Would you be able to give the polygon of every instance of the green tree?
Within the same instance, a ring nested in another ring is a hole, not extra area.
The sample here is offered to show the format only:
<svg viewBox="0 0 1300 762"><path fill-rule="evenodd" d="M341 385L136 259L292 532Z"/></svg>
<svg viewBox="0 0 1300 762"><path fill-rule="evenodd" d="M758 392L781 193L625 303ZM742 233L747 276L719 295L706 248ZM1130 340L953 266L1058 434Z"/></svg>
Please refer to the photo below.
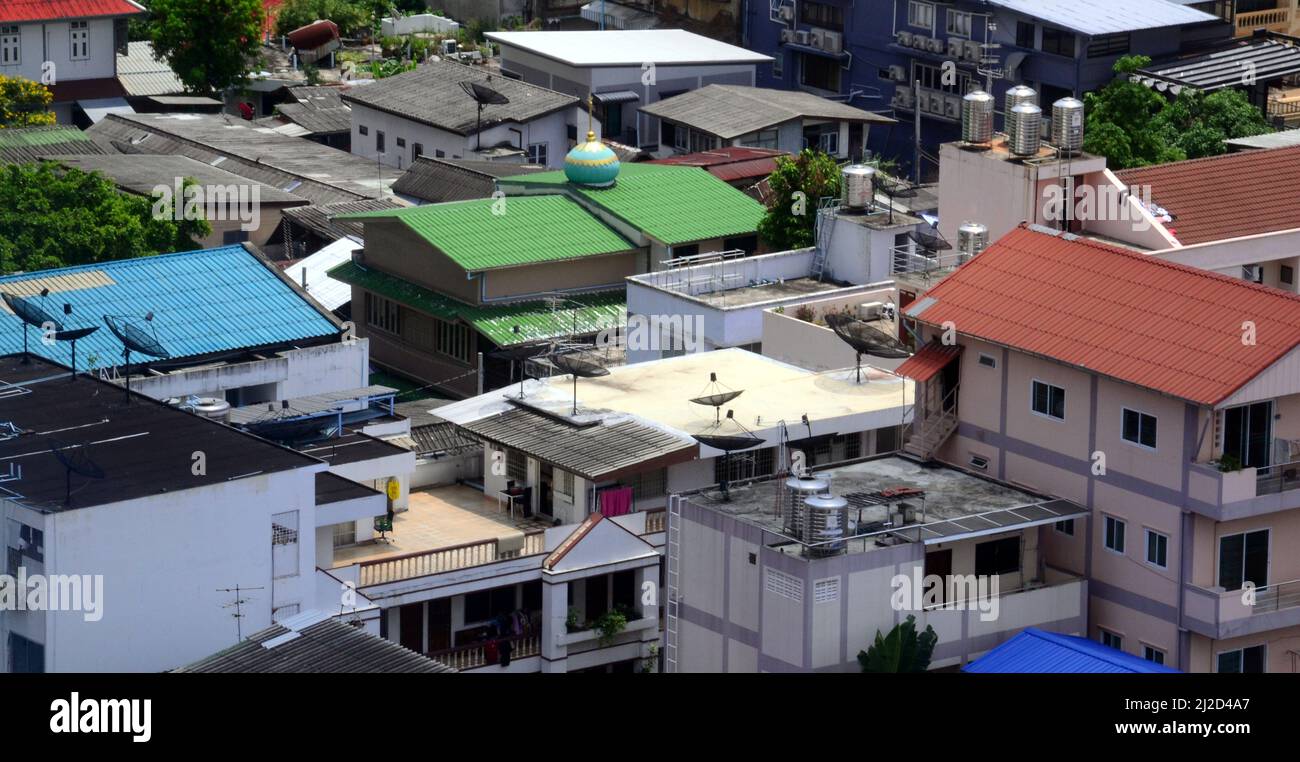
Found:
<svg viewBox="0 0 1300 762"><path fill-rule="evenodd" d="M923 633L917 634L914 615L908 615L905 621L895 626L886 637L878 630L873 644L865 651L860 651L857 657L863 673L913 673L927 671L938 638L932 627L928 625Z"/></svg>
<svg viewBox="0 0 1300 762"><path fill-rule="evenodd" d="M212 229L204 219L175 221L171 205L160 205L161 214L155 215L155 200L147 197L121 194L103 175L72 169L62 170L47 162L0 166L0 274L106 261L199 248L194 239L209 235Z"/></svg>
<svg viewBox="0 0 1300 762"><path fill-rule="evenodd" d="M56 123L56 117L48 108L53 96L50 90L37 82L20 77L11 77L0 75L0 128L42 125L51 125Z"/></svg>
<svg viewBox="0 0 1300 762"><path fill-rule="evenodd" d="M1114 170L1221 154L1226 151L1223 140L1270 132L1266 117L1240 91L1227 89L1208 94L1189 88L1184 89L1172 99L1130 78L1133 72L1150 64L1150 58L1143 56L1125 56L1114 64L1116 78L1098 91L1084 94L1088 121L1083 150L1106 157Z"/></svg>
<svg viewBox="0 0 1300 762"><path fill-rule="evenodd" d="M152 20L150 36L156 54L167 62L190 92L218 93L233 85L243 84L252 62L256 59L260 45L264 15L261 0L152 0L151 8Z"/></svg>
<svg viewBox="0 0 1300 762"><path fill-rule="evenodd" d="M841 184L839 167L831 157L813 149L806 149L794 157L778 157L776 170L767 179L772 193L767 210L759 225L758 231L763 240L776 250L799 248L813 245L818 203L824 197L839 197Z"/></svg>

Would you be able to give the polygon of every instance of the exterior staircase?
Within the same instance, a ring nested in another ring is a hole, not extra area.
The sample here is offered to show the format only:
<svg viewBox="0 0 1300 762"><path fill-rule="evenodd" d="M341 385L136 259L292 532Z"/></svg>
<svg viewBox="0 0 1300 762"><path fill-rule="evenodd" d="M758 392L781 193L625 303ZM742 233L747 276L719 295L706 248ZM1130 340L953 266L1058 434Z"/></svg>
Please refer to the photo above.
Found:
<svg viewBox="0 0 1300 762"><path fill-rule="evenodd" d="M959 421L956 403L958 388L954 388L936 410L915 418L907 431L904 446L904 451L922 460L931 460L956 429Z"/></svg>

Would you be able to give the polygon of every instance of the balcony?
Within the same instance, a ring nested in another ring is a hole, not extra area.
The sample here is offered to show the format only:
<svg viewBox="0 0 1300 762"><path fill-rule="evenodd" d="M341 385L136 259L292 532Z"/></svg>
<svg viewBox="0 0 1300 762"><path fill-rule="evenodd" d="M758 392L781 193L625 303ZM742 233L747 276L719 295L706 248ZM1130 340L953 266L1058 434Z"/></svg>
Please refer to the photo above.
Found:
<svg viewBox="0 0 1300 762"><path fill-rule="evenodd" d="M545 554L543 530L524 534L522 547L507 549L500 538L429 550L359 563L359 588L463 569L530 556Z"/></svg>
<svg viewBox="0 0 1300 762"><path fill-rule="evenodd" d="M1276 8L1250 12L1238 13L1235 18L1236 36L1249 36L1255 29L1264 28L1272 32L1289 33L1295 9L1288 7Z"/></svg>
<svg viewBox="0 0 1300 762"><path fill-rule="evenodd" d="M1300 625L1300 580L1292 580L1254 589L1252 601L1244 590L1224 591L1220 588L1207 588L1191 584L1185 585L1183 625L1194 632L1216 640L1249 635L1269 630Z"/></svg>
<svg viewBox="0 0 1300 762"><path fill-rule="evenodd" d="M1246 467L1233 471L1219 471L1217 463L1192 463L1189 484L1189 508L1218 522L1300 508L1300 460L1288 460L1266 467Z"/></svg>
<svg viewBox="0 0 1300 762"><path fill-rule="evenodd" d="M489 662L487 658L488 642L481 642L424 654L429 658L461 671L466 671L498 664L495 660ZM513 637L497 641L499 650L500 642L508 642L512 645L511 659L512 663L529 657L538 656L541 652L541 635L533 633Z"/></svg>

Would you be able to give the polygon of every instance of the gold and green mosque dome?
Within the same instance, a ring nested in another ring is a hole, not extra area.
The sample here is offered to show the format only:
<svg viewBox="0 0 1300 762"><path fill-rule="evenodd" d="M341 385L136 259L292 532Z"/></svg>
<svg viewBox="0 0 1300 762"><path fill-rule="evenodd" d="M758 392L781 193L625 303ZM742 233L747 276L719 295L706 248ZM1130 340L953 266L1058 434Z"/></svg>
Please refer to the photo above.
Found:
<svg viewBox="0 0 1300 762"><path fill-rule="evenodd" d="M613 150L597 139L594 131L588 131L586 141L577 145L566 154L564 169L565 175L571 183L595 187L607 187L614 184L620 169L620 162Z"/></svg>

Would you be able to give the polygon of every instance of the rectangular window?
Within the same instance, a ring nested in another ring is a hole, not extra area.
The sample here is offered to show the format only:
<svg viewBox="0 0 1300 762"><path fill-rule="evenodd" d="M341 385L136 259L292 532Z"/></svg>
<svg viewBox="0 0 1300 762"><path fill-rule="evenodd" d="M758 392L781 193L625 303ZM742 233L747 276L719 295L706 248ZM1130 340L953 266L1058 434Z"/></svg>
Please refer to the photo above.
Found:
<svg viewBox="0 0 1300 762"><path fill-rule="evenodd" d="M16 65L20 63L20 53L21 43L20 26L0 26L0 66Z"/></svg>
<svg viewBox="0 0 1300 762"><path fill-rule="evenodd" d="M1218 585L1228 591L1240 590L1246 582L1253 582L1258 588L1267 585L1269 558L1269 529L1222 536L1219 542L1219 564Z"/></svg>
<svg viewBox="0 0 1300 762"><path fill-rule="evenodd" d="M411 161L413 162L421 156L422 156L424 152L422 144L418 143L413 143L411 149Z"/></svg>
<svg viewBox="0 0 1300 762"><path fill-rule="evenodd" d="M840 89L841 66L838 60L812 55L800 54L801 84L807 87L838 93Z"/></svg>
<svg viewBox="0 0 1300 762"><path fill-rule="evenodd" d="M401 335L401 314L399 305L387 299L368 292L366 296L367 314L367 324L389 333Z"/></svg>
<svg viewBox="0 0 1300 762"><path fill-rule="evenodd" d="M829 131L821 133L818 137L818 150L825 154L832 155L838 155L838 143L839 135L838 131Z"/></svg>
<svg viewBox="0 0 1300 762"><path fill-rule="evenodd" d="M1036 28L1033 23L1018 21L1016 27L1016 46L1021 48L1030 49L1035 49L1035 36Z"/></svg>
<svg viewBox="0 0 1300 762"><path fill-rule="evenodd" d="M1101 635L1100 639L1103 644L1111 648L1118 650L1122 650L1123 640L1121 636L1103 629L1099 630Z"/></svg>
<svg viewBox="0 0 1300 762"><path fill-rule="evenodd" d="M1104 545L1106 549L1122 554L1125 552L1125 534L1126 526L1125 522L1114 517L1110 516L1105 516L1104 529Z"/></svg>
<svg viewBox="0 0 1300 762"><path fill-rule="evenodd" d="M950 9L946 13L946 30L948 35L964 38L970 38L972 29L972 14L967 12L963 12Z"/></svg>
<svg viewBox="0 0 1300 762"><path fill-rule="evenodd" d="M997 361L995 357L981 352L978 357L978 361L979 365L990 368L997 368Z"/></svg>
<svg viewBox="0 0 1300 762"><path fill-rule="evenodd" d="M1073 518L1068 520L1060 521L1055 523L1054 527L1056 531L1062 534L1070 536L1074 536L1075 530L1074 522Z"/></svg>
<svg viewBox="0 0 1300 762"><path fill-rule="evenodd" d="M844 27L843 18L843 11L840 6L808 0L799 3L799 19L800 23L818 27L829 30L842 31Z"/></svg>
<svg viewBox="0 0 1300 762"><path fill-rule="evenodd" d="M535 143L528 146L527 151L528 163L539 165L546 166L548 162L548 143Z"/></svg>
<svg viewBox="0 0 1300 762"><path fill-rule="evenodd" d="M406 142L404 138L398 137L396 140L396 148L403 148L406 146Z"/></svg>
<svg viewBox="0 0 1300 762"><path fill-rule="evenodd" d="M1122 414L1122 438L1126 441L1151 449L1156 449L1157 435L1157 419L1151 415L1123 407Z"/></svg>
<svg viewBox="0 0 1300 762"><path fill-rule="evenodd" d="M1095 58L1124 55L1130 51L1130 33L1118 33L1113 34L1101 35L1090 38L1087 50L1087 58Z"/></svg>
<svg viewBox="0 0 1300 762"><path fill-rule="evenodd" d="M1037 414L1059 420L1064 420L1065 414L1065 389L1035 380L1032 383L1032 410Z"/></svg>
<svg viewBox="0 0 1300 762"><path fill-rule="evenodd" d="M554 473L555 477L553 490L558 494L572 498L574 493L574 475L570 472L556 469Z"/></svg>
<svg viewBox="0 0 1300 762"><path fill-rule="evenodd" d="M1251 647L1222 652L1218 656L1218 664L1217 673L1265 673L1265 645L1258 645Z"/></svg>
<svg viewBox="0 0 1300 762"><path fill-rule="evenodd" d="M666 480L667 472L666 468L662 468L637 474L631 478L631 485L633 489L633 500L648 500L661 497L666 493Z"/></svg>
<svg viewBox="0 0 1300 762"><path fill-rule="evenodd" d="M1168 536L1150 529L1146 529L1146 562L1161 568L1167 568Z"/></svg>
<svg viewBox="0 0 1300 762"><path fill-rule="evenodd" d="M783 52L778 51L773 53L772 72L773 77L778 79L783 77L784 56Z"/></svg>
<svg viewBox="0 0 1300 762"><path fill-rule="evenodd" d="M272 515L272 535L273 577L278 578L295 576L299 573L298 554L299 543L298 526L298 511L295 510Z"/></svg>
<svg viewBox="0 0 1300 762"><path fill-rule="evenodd" d="M1011 537L977 544L975 548L975 575L980 576L991 576L1018 572L1021 566L1020 561L1020 536L1016 535Z"/></svg>
<svg viewBox="0 0 1300 762"><path fill-rule="evenodd" d="M355 544L356 540L355 522L345 522L333 525L332 529L333 547L340 547Z"/></svg>
<svg viewBox="0 0 1300 762"><path fill-rule="evenodd" d="M1166 656L1164 651L1148 645L1143 645L1143 658L1156 664L1160 665L1164 665Z"/></svg>
<svg viewBox="0 0 1300 762"><path fill-rule="evenodd" d="M963 96L974 89L975 85L969 73L961 71L956 72L955 79L950 72L946 75L942 67L913 62L911 82L919 81L923 89ZM922 105L922 110L932 111L929 105Z"/></svg>
<svg viewBox="0 0 1300 762"><path fill-rule="evenodd" d="M916 0L910 0L908 14L908 25L914 27L924 29L933 32L935 8L933 4Z"/></svg>
<svg viewBox="0 0 1300 762"><path fill-rule="evenodd" d="M1280 268L1279 278L1281 283L1290 285L1294 285L1294 268L1287 265L1281 265Z"/></svg>
<svg viewBox="0 0 1300 762"><path fill-rule="evenodd" d="M527 480L527 465L528 457L525 453L512 449L507 451L507 475L509 479L521 482Z"/></svg>
<svg viewBox="0 0 1300 762"><path fill-rule="evenodd" d="M1042 30L1042 39L1041 50L1046 53L1071 57L1075 56L1076 44L1074 34L1060 29L1044 26Z"/></svg>
<svg viewBox="0 0 1300 762"><path fill-rule="evenodd" d="M733 453L728 460L728 468L724 472L723 465L723 457L714 458L714 480L716 484L724 480L734 481L769 475L774 472L774 447L764 449Z"/></svg>
<svg viewBox="0 0 1300 762"><path fill-rule="evenodd" d="M385 133L381 130L377 130L375 143L377 153L384 153L386 149Z"/></svg>
<svg viewBox="0 0 1300 762"><path fill-rule="evenodd" d="M358 128L359 134L362 136L367 136L369 133L367 125L359 125Z"/></svg>
<svg viewBox="0 0 1300 762"><path fill-rule="evenodd" d="M89 58L88 22L84 21L74 21L70 23L70 41L71 45L70 58L73 60L88 60Z"/></svg>

